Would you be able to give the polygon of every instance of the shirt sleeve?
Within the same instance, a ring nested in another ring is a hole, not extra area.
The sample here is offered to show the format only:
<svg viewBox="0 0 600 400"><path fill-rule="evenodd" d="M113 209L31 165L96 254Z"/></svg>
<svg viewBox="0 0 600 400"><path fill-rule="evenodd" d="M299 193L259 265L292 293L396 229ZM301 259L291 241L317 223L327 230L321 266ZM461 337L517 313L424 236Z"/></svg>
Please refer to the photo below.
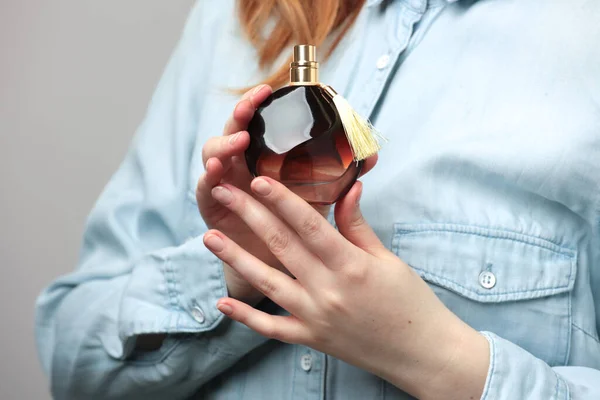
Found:
<svg viewBox="0 0 600 400"><path fill-rule="evenodd" d="M515 344L489 332L482 332L490 344L490 365L482 399L489 400L529 399L534 400L589 400L600 399L600 371L591 368L571 366L565 367L552 367Z"/></svg>
<svg viewBox="0 0 600 400"><path fill-rule="evenodd" d="M214 16L198 2L192 11L181 39L154 94L146 118L136 134L126 158L103 192L87 221L79 264L77 270L56 280L39 296L36 307L36 340L42 364L51 381L51 391L55 399L166 399L185 398L267 339L238 323L224 319L215 307L216 301L227 293L220 261L206 250L202 242L202 229L190 238L182 227L189 218L200 218L190 197L189 182L189 165L197 126L198 94L202 89L202 47L210 38L201 24ZM134 352L136 335L153 333L169 334L159 351L143 353Z"/></svg>

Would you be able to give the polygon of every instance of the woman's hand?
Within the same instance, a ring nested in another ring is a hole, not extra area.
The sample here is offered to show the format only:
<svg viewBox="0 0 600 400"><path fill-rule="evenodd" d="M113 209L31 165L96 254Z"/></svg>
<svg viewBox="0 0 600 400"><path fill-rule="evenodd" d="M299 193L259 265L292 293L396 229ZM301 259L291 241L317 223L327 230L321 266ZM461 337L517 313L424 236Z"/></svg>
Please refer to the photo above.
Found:
<svg viewBox="0 0 600 400"><path fill-rule="evenodd" d="M226 234L246 249L250 250L252 255L276 268L282 268L260 240L243 222L239 217L213 199L210 192L218 183L228 183L250 193L249 187L252 177L245 163L244 152L249 144L249 134L245 131L254 114L256 108L272 93L272 89L267 85L260 85L245 93L235 107L231 116L225 125L223 135L210 138L202 148L202 157L205 172L199 179L196 191L196 196L200 214L209 228L217 229ZM264 296L250 285L242 276L224 262L224 273L228 291L230 297L255 305Z"/></svg>
<svg viewBox="0 0 600 400"><path fill-rule="evenodd" d="M289 312L292 316L272 316L231 298L220 299L218 307L223 313L268 337L290 343L299 343L329 354L378 375L418 398L480 398L487 374L489 352L487 340L452 314L413 270L385 248L363 218L358 205L362 185L358 182L334 210L339 233L315 210L279 183L268 178L261 177L253 180L251 186L254 197L231 185L220 185L212 190L214 199L245 223L266 246L297 279L293 279L244 250L244 246L217 230L208 231L204 240L207 247L257 289Z"/></svg>
<svg viewBox="0 0 600 400"><path fill-rule="evenodd" d="M244 157L244 152L248 147L250 139L246 129L257 107L272 93L272 89L267 85L260 85L245 93L235 107L231 116L227 122L222 136L210 138L205 144L202 151L202 157L206 172L199 178L196 194L200 214L210 229L217 229L227 235L241 247L248 250L252 255L266 264L285 272L285 269L260 238L244 224L240 217L213 199L210 192L217 184L224 183L232 185L247 193L251 193L250 184L252 177L246 165ZM224 270L229 296L254 305L264 297L261 293L251 286L240 274L225 263ZM365 162L362 173L364 174L376 164L376 157L372 157ZM329 212L329 206L314 206L320 214L326 216Z"/></svg>

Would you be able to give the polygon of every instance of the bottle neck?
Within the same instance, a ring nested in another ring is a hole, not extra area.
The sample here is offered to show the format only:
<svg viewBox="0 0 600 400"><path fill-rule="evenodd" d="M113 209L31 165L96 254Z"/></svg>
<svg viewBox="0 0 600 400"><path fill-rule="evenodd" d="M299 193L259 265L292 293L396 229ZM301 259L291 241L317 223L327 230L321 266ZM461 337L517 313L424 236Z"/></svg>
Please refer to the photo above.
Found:
<svg viewBox="0 0 600 400"><path fill-rule="evenodd" d="M316 58L316 47L312 45L295 45L293 51L292 61L290 65L290 85L317 85L319 82L318 71L319 65Z"/></svg>
<svg viewBox="0 0 600 400"><path fill-rule="evenodd" d="M315 62L303 63L292 63L290 69L290 85L296 86L319 85L318 64Z"/></svg>

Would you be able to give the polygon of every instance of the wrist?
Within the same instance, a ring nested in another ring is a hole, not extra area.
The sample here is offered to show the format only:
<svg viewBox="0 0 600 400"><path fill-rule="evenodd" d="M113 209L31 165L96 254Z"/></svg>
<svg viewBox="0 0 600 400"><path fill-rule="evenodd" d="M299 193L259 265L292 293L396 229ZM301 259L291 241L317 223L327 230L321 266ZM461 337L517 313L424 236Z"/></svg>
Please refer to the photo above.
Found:
<svg viewBox="0 0 600 400"><path fill-rule="evenodd" d="M480 399L484 388L489 366L489 345L487 339L481 334L467 325L446 308L443 316L432 316L431 320L437 322L421 332L415 340L411 350L404 349L397 355L393 365L382 377L401 389L422 400L435 399Z"/></svg>
<svg viewBox="0 0 600 400"><path fill-rule="evenodd" d="M454 340L447 344L447 352L451 354L445 362L440 360L438 364L440 368L438 373L431 377L429 383L421 388L421 400L445 398L450 399L481 399L488 373L490 360L490 352L488 340L480 333L459 320L455 331Z"/></svg>

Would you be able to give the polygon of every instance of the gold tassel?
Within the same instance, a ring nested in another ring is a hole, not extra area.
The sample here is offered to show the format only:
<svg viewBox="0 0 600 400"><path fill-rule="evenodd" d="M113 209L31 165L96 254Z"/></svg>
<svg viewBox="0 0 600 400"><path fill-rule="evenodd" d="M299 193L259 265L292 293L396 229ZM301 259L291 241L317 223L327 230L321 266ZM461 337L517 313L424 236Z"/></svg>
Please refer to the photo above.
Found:
<svg viewBox="0 0 600 400"><path fill-rule="evenodd" d="M332 98L335 106L338 112L354 157L355 161L363 160L376 154L381 148L379 140L387 141L373 126L369 121L358 114L344 97L339 94L331 87L323 84L322 87Z"/></svg>

